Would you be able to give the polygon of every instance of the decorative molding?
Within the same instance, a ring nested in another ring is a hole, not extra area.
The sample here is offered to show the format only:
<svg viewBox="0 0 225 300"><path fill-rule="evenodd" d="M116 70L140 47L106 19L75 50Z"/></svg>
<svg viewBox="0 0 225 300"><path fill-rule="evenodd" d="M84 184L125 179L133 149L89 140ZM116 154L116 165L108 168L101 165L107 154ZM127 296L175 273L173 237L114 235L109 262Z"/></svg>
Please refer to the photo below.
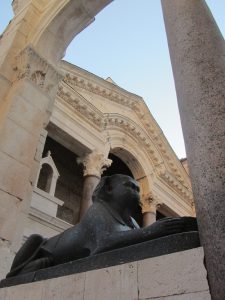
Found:
<svg viewBox="0 0 225 300"><path fill-rule="evenodd" d="M183 177L179 170L179 165L163 145L164 145L164 141L162 139L161 135L163 134L162 131L157 128L156 124L153 124L153 120L149 116L150 112L143 102L139 98L136 100L130 98L132 97L121 96L119 92L113 91L104 87L104 88L98 84L94 84L89 81L83 77L79 76L81 75L73 76L71 74L67 73L63 81L68 85L76 88L77 87L88 91L130 108L131 108L138 117L143 125L147 133L152 140L154 140L162 157L164 158L168 165L171 170L179 181L184 184L186 181Z"/></svg>
<svg viewBox="0 0 225 300"><path fill-rule="evenodd" d="M15 67L14 65L15 76L14 81L21 80L25 78L31 81L52 98L55 97L56 91L57 93L58 85L59 81L63 79L63 76L51 65L43 58L38 54L29 46L23 50L16 58Z"/></svg>
<svg viewBox="0 0 225 300"><path fill-rule="evenodd" d="M178 192L178 194L182 195L189 203L193 202L193 196L192 192L188 189L182 184L171 174L167 171L164 171L159 173L160 178L161 178L172 188Z"/></svg>
<svg viewBox="0 0 225 300"><path fill-rule="evenodd" d="M125 133L130 135L131 137L136 139L138 144L139 144L143 145L149 155L149 156L153 162L153 165L158 165L162 160L152 145L152 141L151 140L145 132L140 126L130 119L121 115L117 114L107 114L107 115L104 122L105 124L105 128L108 129L111 127L118 127L121 131L122 129Z"/></svg>
<svg viewBox="0 0 225 300"><path fill-rule="evenodd" d="M18 2L20 1L16 0L13 0L12 3L12 7L15 14L18 12L19 5Z"/></svg>
<svg viewBox="0 0 225 300"><path fill-rule="evenodd" d="M152 143L150 139L143 129L130 119L118 114L104 114L95 108L94 110L88 103L84 103L84 98L73 95L68 91L67 91L61 86L60 86L57 93L57 96L69 105L73 107L78 114L88 122L95 126L94 127L100 131L109 129L111 127L117 127L124 131L132 137L136 139L138 143L143 144L149 154L149 155L152 160L154 165L158 165L162 160L156 151L152 146Z"/></svg>
<svg viewBox="0 0 225 300"><path fill-rule="evenodd" d="M89 154L88 154L83 157L77 158L77 162L78 164L82 163L84 168L84 176L95 176L99 178L101 178L102 173L112 164L112 160L105 158L104 154L98 151L94 151Z"/></svg>
<svg viewBox="0 0 225 300"><path fill-rule="evenodd" d="M138 100L134 100L129 97L119 95L121 94L105 87L104 88L97 84L94 84L87 80L83 78L81 78L77 76L72 76L68 73L67 73L63 81L69 85L70 86L74 87L78 87L93 93L99 96L101 96L108 99L112 101L133 109L136 104Z"/></svg>
<svg viewBox="0 0 225 300"><path fill-rule="evenodd" d="M82 116L87 122L91 123L92 126L93 124L95 128L100 131L104 128L104 117L102 113L95 108L90 107L89 103L83 103L87 101L84 101L81 96L76 96L75 93L73 95L69 92L65 90L61 85L57 91L57 95L59 99L61 99L71 107L75 110L75 112Z"/></svg>
<svg viewBox="0 0 225 300"><path fill-rule="evenodd" d="M61 232L73 226L67 222L56 217L54 217L50 216L43 212L42 212L35 208L31 207L30 206L29 213L29 218L43 225L59 232Z"/></svg>
<svg viewBox="0 0 225 300"><path fill-rule="evenodd" d="M154 197L151 192L146 195L143 196L141 201L142 213L150 212L156 214L156 210L164 203L161 201L154 195Z"/></svg>
<svg viewBox="0 0 225 300"><path fill-rule="evenodd" d="M75 108L77 113L81 115L88 122L95 126L99 131L106 130L117 127L120 131L124 131L137 141L137 143L143 146L152 161L156 171L156 174L170 186L174 190L190 202L192 198L191 185L187 184L186 180L180 171L179 164L173 156L168 151L165 146L165 142L163 138L163 133L152 121L149 115L150 113L144 103L140 100L132 101L130 98L122 97L117 93L99 86L99 84L93 84L79 75L73 76L67 73L66 77L64 79L63 84L64 88L60 87L58 94L59 98L63 99L66 103ZM144 128L140 127L137 123L126 117L118 114L104 114L91 105L92 104L82 96L74 96L76 92L76 87L87 90L108 99L129 107L134 111L142 123ZM169 169L173 175L167 175L171 173L166 170ZM68 92L69 88L72 91Z"/></svg>

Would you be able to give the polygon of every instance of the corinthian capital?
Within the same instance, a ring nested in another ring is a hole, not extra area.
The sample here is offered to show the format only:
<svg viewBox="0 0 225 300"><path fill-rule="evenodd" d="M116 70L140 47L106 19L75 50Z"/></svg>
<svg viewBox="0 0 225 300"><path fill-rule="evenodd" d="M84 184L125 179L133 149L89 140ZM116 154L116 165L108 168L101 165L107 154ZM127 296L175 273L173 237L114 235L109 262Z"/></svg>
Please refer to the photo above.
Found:
<svg viewBox="0 0 225 300"><path fill-rule="evenodd" d="M99 178L101 178L102 173L112 164L112 160L109 159L104 156L104 154L98 151L93 151L92 153L88 154L83 157L78 158L77 161L78 164L82 163L84 168L83 173L84 171L84 176L95 176Z"/></svg>
<svg viewBox="0 0 225 300"><path fill-rule="evenodd" d="M45 59L38 54L30 45L20 52L16 58L14 68L15 73L14 82L26 78L32 82L41 89L47 94L51 97L55 97L58 87L59 81L63 79L63 75L53 66Z"/></svg>
<svg viewBox="0 0 225 300"><path fill-rule="evenodd" d="M158 199L157 199L151 192L146 195L143 196L141 202L142 209L142 213L150 212L155 214L158 207L159 208L162 204L162 202Z"/></svg>

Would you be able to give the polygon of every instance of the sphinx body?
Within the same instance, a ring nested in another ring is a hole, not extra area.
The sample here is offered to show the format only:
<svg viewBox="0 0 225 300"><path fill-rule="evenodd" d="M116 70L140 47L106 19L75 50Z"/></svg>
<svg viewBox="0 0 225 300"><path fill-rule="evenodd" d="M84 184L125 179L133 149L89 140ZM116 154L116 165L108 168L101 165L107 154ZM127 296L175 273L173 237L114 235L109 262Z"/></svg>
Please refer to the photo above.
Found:
<svg viewBox="0 0 225 300"><path fill-rule="evenodd" d="M93 205L90 207L80 223L53 237L46 239L38 235L32 235L21 248L15 257L10 271L6 277L10 277L75 260L84 257L145 241L172 234L188 231L197 231L197 226L196 219L191 217L173 218L167 218L156 222L148 227L140 228L136 222L131 216L140 203L139 188L138 183L132 178L128 176L118 174L111 176L102 178L93 195Z"/></svg>

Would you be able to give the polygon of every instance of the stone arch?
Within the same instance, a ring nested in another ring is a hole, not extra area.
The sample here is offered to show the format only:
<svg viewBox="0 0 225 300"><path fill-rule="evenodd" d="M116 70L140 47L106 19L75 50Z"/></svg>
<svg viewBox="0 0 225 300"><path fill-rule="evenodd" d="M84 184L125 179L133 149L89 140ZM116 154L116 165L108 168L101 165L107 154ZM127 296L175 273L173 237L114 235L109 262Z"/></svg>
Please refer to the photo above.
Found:
<svg viewBox="0 0 225 300"><path fill-rule="evenodd" d="M108 136L112 139L117 138L122 139L122 143L129 141L130 145L137 148L137 151L140 151L140 144L142 150L151 162L149 166L156 166L164 162L163 158L160 152L146 130L138 124L129 118L123 115L113 113L109 113L104 120L106 127L106 132Z"/></svg>
<svg viewBox="0 0 225 300"><path fill-rule="evenodd" d="M152 166L148 158L147 154L140 146L136 141L132 139L127 135L125 139L124 133L118 130L113 132L108 132L110 136L110 152L120 158L128 167L131 171L135 179L139 182L141 189L141 197L148 193L151 188L152 184L152 180L151 176L152 172Z"/></svg>
<svg viewBox="0 0 225 300"><path fill-rule="evenodd" d="M50 4L46 4L41 17L38 22L37 26L30 32L28 38L29 44L32 44L39 54L40 54L48 60L55 63L62 59L68 46L75 36L79 33L93 21L96 14L113 0L86 0L84 1L80 0L76 1L70 0L57 0L55 1L51 1Z"/></svg>

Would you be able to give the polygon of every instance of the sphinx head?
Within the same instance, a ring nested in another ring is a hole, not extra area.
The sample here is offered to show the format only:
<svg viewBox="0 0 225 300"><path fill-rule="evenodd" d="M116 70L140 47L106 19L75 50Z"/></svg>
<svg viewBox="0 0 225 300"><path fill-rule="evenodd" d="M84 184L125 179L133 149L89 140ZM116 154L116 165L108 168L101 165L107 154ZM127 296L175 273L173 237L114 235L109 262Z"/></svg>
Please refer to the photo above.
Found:
<svg viewBox="0 0 225 300"><path fill-rule="evenodd" d="M110 204L113 203L114 205L117 204L121 208L128 208L132 211L136 209L136 208L140 203L140 196L139 194L140 190L138 182L130 176L119 174L114 174L116 175L102 177L101 181L96 188L93 194L93 202L99 201L104 201Z"/></svg>

